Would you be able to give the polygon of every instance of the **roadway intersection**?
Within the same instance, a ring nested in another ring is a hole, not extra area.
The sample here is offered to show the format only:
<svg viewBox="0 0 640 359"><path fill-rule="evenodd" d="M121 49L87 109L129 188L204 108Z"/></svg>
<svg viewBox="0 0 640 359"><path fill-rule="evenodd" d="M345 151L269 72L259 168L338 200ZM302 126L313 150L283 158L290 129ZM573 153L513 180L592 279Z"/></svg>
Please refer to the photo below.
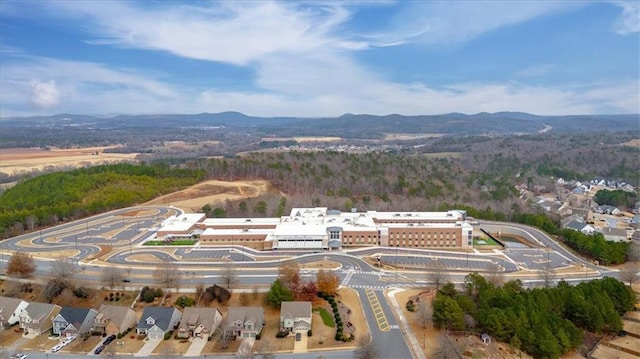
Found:
<svg viewBox="0 0 640 359"><path fill-rule="evenodd" d="M541 284L539 271L549 267L558 270L569 268L582 268L578 273L562 272L566 280L580 281L605 276L616 276L616 272L577 257L539 230L526 226L508 223L479 222L482 228L492 233L507 233L524 238L530 242L530 246L509 247L504 250L463 252L378 247L336 252L315 253L301 252L261 252L237 246L231 248L198 246L186 248L182 246L150 247L141 245L145 239L154 237L154 232L165 218L182 213L177 207L145 206L119 210L8 239L0 243L0 266L4 269L9 255L16 251L32 253L38 267L35 278L46 278L50 272L52 260L62 253L79 265L77 279L99 286L100 273L105 266L117 266L126 269L131 281L125 285L135 291L145 284L154 285L153 272L164 262L176 262L181 275L180 290L192 289L198 284L209 285L219 283L224 269L232 262L238 270L238 285L244 287L259 285L267 286L277 278L279 264L292 258L302 264L323 260L335 261L340 266L335 270L343 286L353 288L359 295L370 332L381 351L381 357L406 358L415 356L417 351L410 350L404 330L398 321L399 312L390 306L385 294L386 289L413 287L425 287L429 284L426 272L437 269L447 271L447 280L460 284L467 274L475 271L482 272L497 267L506 280L519 278L530 285ZM103 260L96 260L95 256L101 252L101 246L109 246L112 252ZM384 269L372 265L363 258L379 259ZM306 279L315 278L315 272L309 271L301 276ZM339 351L324 357L343 358Z"/></svg>

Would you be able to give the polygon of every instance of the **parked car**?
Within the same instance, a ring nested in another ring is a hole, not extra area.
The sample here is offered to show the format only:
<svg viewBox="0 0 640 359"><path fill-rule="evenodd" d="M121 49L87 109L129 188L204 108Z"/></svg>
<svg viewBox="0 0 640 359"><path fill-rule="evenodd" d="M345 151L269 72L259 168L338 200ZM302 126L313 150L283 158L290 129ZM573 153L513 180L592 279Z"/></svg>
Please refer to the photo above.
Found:
<svg viewBox="0 0 640 359"><path fill-rule="evenodd" d="M295 338L296 341L301 341L301 333L296 333Z"/></svg>
<svg viewBox="0 0 640 359"><path fill-rule="evenodd" d="M112 341L116 339L116 335L111 335L105 339L103 343L104 346L109 345Z"/></svg>
<svg viewBox="0 0 640 359"><path fill-rule="evenodd" d="M51 352L54 353L55 353L62 349L65 346L62 344L59 344L55 345L55 346L51 348Z"/></svg>
<svg viewBox="0 0 640 359"><path fill-rule="evenodd" d="M66 345L74 341L77 337L78 336L73 335L72 336L66 337L64 341L61 343L64 345Z"/></svg>
<svg viewBox="0 0 640 359"><path fill-rule="evenodd" d="M128 278L124 278L123 280L122 278L122 282L127 283L131 282L132 281Z"/></svg>
<svg viewBox="0 0 640 359"><path fill-rule="evenodd" d="M94 352L94 354L98 355L99 354L105 349L105 345L100 345L99 348L98 346Z"/></svg>
<svg viewBox="0 0 640 359"><path fill-rule="evenodd" d="M28 356L25 354L21 353L17 353L14 355L10 357L13 359L28 359Z"/></svg>

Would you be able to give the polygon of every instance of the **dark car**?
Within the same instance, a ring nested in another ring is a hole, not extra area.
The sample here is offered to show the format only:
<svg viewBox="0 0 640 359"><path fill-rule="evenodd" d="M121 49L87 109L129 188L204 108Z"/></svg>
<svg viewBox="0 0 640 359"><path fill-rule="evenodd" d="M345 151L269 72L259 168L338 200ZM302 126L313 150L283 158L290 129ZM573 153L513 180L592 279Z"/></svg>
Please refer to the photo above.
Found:
<svg viewBox="0 0 640 359"><path fill-rule="evenodd" d="M94 352L94 354L98 355L99 354L105 349L105 345L100 345Z"/></svg>
<svg viewBox="0 0 640 359"><path fill-rule="evenodd" d="M295 338L296 341L301 341L301 333L296 333Z"/></svg>
<svg viewBox="0 0 640 359"><path fill-rule="evenodd" d="M105 339L103 343L104 346L105 344L105 346L109 344L114 340L116 339L116 335L111 335Z"/></svg>
<svg viewBox="0 0 640 359"><path fill-rule="evenodd" d="M127 278L124 278L123 280L122 278L122 282L128 283L132 281L131 280Z"/></svg>

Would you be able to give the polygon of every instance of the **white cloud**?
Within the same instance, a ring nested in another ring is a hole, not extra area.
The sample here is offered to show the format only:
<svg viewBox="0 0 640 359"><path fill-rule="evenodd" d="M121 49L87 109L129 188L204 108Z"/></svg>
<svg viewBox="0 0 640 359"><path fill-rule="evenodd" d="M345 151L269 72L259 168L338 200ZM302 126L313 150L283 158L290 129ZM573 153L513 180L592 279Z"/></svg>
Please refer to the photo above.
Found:
<svg viewBox="0 0 640 359"><path fill-rule="evenodd" d="M343 42L331 40L326 34L348 18L349 14L344 8L337 6L305 7L292 2L260 2L247 3L241 2L213 2L205 6L194 6L186 5L169 7L137 8L132 3L114 2L57 2L53 11L62 12L71 17L88 17L98 25L94 34L99 39L92 42L99 44L114 44L129 47L164 51L188 58L245 65L266 55L282 52L305 53L322 46L332 46L350 48L362 45L348 41Z"/></svg>
<svg viewBox="0 0 640 359"><path fill-rule="evenodd" d="M640 32L640 3L636 0L632 0L630 1L614 1L613 3L617 5L622 9L622 13L620 15L613 24L613 28L616 33L623 35L627 35Z"/></svg>
<svg viewBox="0 0 640 359"><path fill-rule="evenodd" d="M34 81L32 85L30 100L32 104L40 108L51 108L56 106L60 103L61 97L61 93L57 86L55 80L50 80L52 81L42 82Z"/></svg>
<svg viewBox="0 0 640 359"><path fill-rule="evenodd" d="M578 2L544 1L416 1L410 3L401 11L394 16L389 28L385 32L372 36L373 41L383 46L413 42L435 45L442 45L461 44L488 32L504 27L528 21L542 15L568 10L585 4Z"/></svg>

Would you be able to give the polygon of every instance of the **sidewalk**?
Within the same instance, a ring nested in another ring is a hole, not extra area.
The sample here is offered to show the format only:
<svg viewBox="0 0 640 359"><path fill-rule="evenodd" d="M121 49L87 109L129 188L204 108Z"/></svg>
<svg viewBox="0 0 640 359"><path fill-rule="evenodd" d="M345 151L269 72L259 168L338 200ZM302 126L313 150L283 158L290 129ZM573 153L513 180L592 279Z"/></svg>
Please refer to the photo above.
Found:
<svg viewBox="0 0 640 359"><path fill-rule="evenodd" d="M405 336L408 340L410 351L414 354L414 358L421 359L427 359L412 329L409 325L407 321L402 312L402 310L397 301L395 297L395 293L403 289L392 289L387 293L387 297L393 309L395 315L399 322L403 332L405 333Z"/></svg>

